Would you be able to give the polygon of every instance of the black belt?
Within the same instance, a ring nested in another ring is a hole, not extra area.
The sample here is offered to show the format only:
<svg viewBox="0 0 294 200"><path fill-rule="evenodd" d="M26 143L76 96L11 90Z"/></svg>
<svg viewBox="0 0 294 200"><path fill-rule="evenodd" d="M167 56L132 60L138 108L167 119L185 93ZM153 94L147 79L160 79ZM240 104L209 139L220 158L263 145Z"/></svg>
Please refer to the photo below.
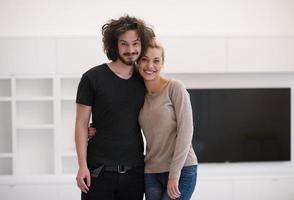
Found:
<svg viewBox="0 0 294 200"><path fill-rule="evenodd" d="M134 168L134 166L122 165L105 165L103 168L104 171L112 172L116 172L121 174L125 173L129 170L133 168Z"/></svg>
<svg viewBox="0 0 294 200"><path fill-rule="evenodd" d="M102 170L104 171L111 172L116 172L120 174L123 174L132 169L137 167L141 167L140 166L136 166L120 165L101 165L101 166L95 169L91 172L91 176L97 178Z"/></svg>

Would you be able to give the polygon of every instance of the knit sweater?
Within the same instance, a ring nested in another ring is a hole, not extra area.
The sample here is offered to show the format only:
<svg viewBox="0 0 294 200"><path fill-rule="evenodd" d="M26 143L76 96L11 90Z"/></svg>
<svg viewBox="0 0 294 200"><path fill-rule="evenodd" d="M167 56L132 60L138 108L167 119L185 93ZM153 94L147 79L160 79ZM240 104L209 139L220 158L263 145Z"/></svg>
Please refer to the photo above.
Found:
<svg viewBox="0 0 294 200"><path fill-rule="evenodd" d="M196 156L192 147L193 125L192 107L191 106L189 95L183 84L179 81L171 79L159 92L152 95L146 94L144 105L141 110L139 116L139 122L145 136L146 142L145 173L154 173L169 172L169 179L179 179L181 170L184 166L196 165L198 161Z"/></svg>

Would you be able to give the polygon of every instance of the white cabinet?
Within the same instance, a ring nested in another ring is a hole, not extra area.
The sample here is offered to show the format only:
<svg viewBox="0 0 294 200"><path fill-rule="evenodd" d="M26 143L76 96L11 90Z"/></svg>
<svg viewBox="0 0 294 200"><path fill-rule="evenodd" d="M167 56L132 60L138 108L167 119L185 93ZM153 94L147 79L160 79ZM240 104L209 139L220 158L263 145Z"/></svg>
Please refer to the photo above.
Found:
<svg viewBox="0 0 294 200"><path fill-rule="evenodd" d="M240 72L238 73L247 72L294 72L294 37L241 37L239 38L227 38L227 60L228 72Z"/></svg>
<svg viewBox="0 0 294 200"><path fill-rule="evenodd" d="M180 36L164 36L159 38L162 42L165 49L165 65L164 72L169 73L209 73L226 72L226 39L221 37L202 37L188 36L184 37Z"/></svg>
<svg viewBox="0 0 294 200"><path fill-rule="evenodd" d="M8 185L0 185L0 199L10 200L14 200L16 198L13 198L13 187L12 187Z"/></svg>
<svg viewBox="0 0 294 200"><path fill-rule="evenodd" d="M162 72L171 73L197 73L201 74L210 73L231 73L274 72L294 72L294 36L210 36L188 35L160 35L159 38L163 43L165 50L165 67ZM109 62L106 55L103 51L102 37L84 36L77 37L69 36L58 37L12 37L10 38L0 37L0 75L41 75L54 74L60 75L67 74L81 74L90 68L105 62Z"/></svg>
<svg viewBox="0 0 294 200"><path fill-rule="evenodd" d="M58 200L80 200L81 198L81 192L76 185L77 184L61 184L58 188Z"/></svg>
<svg viewBox="0 0 294 200"><path fill-rule="evenodd" d="M39 184L34 184L32 185L15 185L1 186L0 184L0 199L7 200L36 200L40 199L45 200L60 200L62 199L58 199L57 186L53 185Z"/></svg>
<svg viewBox="0 0 294 200"><path fill-rule="evenodd" d="M74 37L70 38L60 38L56 39L57 47L56 56L57 54L57 74L81 74L90 68L95 66L99 63L106 62L107 58L103 51L103 47L101 38L95 37Z"/></svg>
<svg viewBox="0 0 294 200"><path fill-rule="evenodd" d="M194 193L191 199L194 200L213 200L217 199L222 200L275 200L279 199L288 200L293 200L294 194L294 179L293 175L288 177L282 176L275 176L267 175L261 176L259 175L247 177L243 175L238 176L229 176L222 178L217 177L213 178L202 178L197 181L197 185Z"/></svg>
<svg viewBox="0 0 294 200"><path fill-rule="evenodd" d="M203 200L213 200L217 199L222 200L233 200L233 184L232 180L228 179L219 179L215 178L217 179L203 180L204 179L197 180L197 183L195 191L194 191L192 199Z"/></svg>
<svg viewBox="0 0 294 200"><path fill-rule="evenodd" d="M20 74L54 74L56 71L56 41L52 38L14 37L8 38L0 38L0 66L1 70L0 73L1 75Z"/></svg>
<svg viewBox="0 0 294 200"><path fill-rule="evenodd" d="M36 184L34 185L17 185L13 187L13 199L18 200L25 200L30 199L35 200L39 199L46 200L51 200L58 199L57 192L57 186L53 185L49 185L43 184L45 185Z"/></svg>
<svg viewBox="0 0 294 200"><path fill-rule="evenodd" d="M164 71L168 73L241 73L264 72L294 72L294 37L263 37L253 36L249 37L243 36L222 37L180 36L162 36L160 38L166 50L166 61Z"/></svg>
<svg viewBox="0 0 294 200"><path fill-rule="evenodd" d="M39 199L46 200L80 200L81 198L81 193L75 183L42 183L40 184L31 184L9 185L0 185L0 199L7 200L41 200Z"/></svg>
<svg viewBox="0 0 294 200"><path fill-rule="evenodd" d="M254 200L259 200L266 199L270 200L281 199L276 197L277 192L278 192L271 180L262 180L264 179L258 180L252 180L248 179L250 180L236 180L234 183L234 198L236 199L245 200L249 199ZM275 191L275 192L272 191L276 190Z"/></svg>
<svg viewBox="0 0 294 200"><path fill-rule="evenodd" d="M286 178L288 177L282 178L278 178L270 177L268 178L261 178L257 179L255 178L242 180L242 179L234 181L234 199L243 200L275 200L279 199L288 200L293 200L294 194L293 187L294 189L294 178Z"/></svg>

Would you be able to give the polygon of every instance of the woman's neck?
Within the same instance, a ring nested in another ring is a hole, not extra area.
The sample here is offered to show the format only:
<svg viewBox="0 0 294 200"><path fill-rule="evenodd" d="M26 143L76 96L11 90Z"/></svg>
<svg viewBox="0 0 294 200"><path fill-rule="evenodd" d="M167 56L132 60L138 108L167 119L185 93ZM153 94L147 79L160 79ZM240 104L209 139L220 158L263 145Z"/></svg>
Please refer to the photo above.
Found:
<svg viewBox="0 0 294 200"><path fill-rule="evenodd" d="M159 78L154 80L148 81L144 81L145 83L146 88L149 95L152 95L158 92L167 84L169 80L167 78L160 76Z"/></svg>

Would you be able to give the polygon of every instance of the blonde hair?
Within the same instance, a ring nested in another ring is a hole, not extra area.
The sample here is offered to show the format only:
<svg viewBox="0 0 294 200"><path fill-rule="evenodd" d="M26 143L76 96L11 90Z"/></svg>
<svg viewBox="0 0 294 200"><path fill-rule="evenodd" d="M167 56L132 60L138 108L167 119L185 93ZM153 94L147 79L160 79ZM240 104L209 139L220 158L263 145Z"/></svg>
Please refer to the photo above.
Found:
<svg viewBox="0 0 294 200"><path fill-rule="evenodd" d="M162 60L164 64L165 56L165 52L164 48L162 44L158 39L157 37L154 37L150 42L148 46L148 48L153 48L160 49L162 52Z"/></svg>
<svg viewBox="0 0 294 200"><path fill-rule="evenodd" d="M148 48L160 49L161 51L162 62L164 63L165 55L164 49L162 44L158 39L157 37L153 37L150 41L147 47ZM144 54L141 54L140 58L137 60L140 60Z"/></svg>

